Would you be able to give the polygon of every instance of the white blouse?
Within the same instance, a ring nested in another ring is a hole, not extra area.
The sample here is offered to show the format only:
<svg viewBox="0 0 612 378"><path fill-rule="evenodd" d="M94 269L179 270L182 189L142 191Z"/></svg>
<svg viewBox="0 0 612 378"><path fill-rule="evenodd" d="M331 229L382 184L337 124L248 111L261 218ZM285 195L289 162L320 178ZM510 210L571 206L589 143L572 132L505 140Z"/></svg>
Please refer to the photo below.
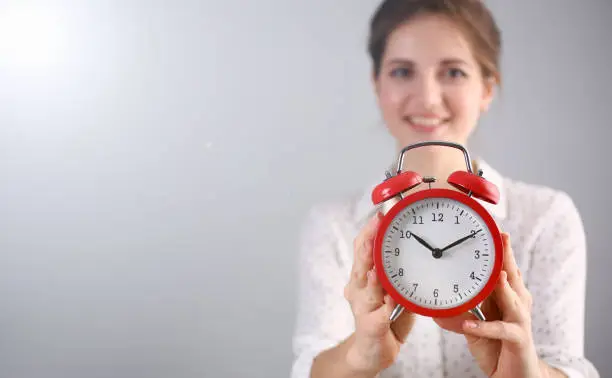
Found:
<svg viewBox="0 0 612 378"><path fill-rule="evenodd" d="M517 263L533 299L532 323L533 335L539 356L550 365L558 368L571 378L577 377L586 378L599 377L597 370L584 356L584 315L586 268L586 242L581 218L571 198L564 192L503 177L485 162L479 159L474 163L484 171L484 177L498 186L501 197L497 205L479 201L493 216L501 230L509 233ZM374 213L375 208L371 202L371 190L380 180L354 198L316 205L311 210L302 229L299 256L298 312L293 339L293 359L291 378L309 378L313 358L325 349L335 346L354 331L354 322L350 307L343 295L344 288L349 279L353 259L352 243L359 230ZM395 363L380 374L380 378L419 377L435 378L452 377L485 377L469 352L463 335L443 330L429 318L417 316L416 323L401 349Z"/></svg>

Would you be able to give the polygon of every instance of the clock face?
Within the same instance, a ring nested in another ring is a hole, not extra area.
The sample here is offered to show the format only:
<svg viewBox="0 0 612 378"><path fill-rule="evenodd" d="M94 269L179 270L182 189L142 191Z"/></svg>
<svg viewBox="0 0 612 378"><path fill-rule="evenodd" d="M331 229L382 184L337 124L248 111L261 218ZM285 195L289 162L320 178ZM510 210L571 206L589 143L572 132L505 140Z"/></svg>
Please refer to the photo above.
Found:
<svg viewBox="0 0 612 378"><path fill-rule="evenodd" d="M478 213L470 207L455 199L442 197L429 197L412 203L397 213L385 231L382 242L382 264L389 283L407 300L418 306L429 309L440 310L458 307L476 297L485 286L492 274L496 258L496 251L494 239L486 223Z"/></svg>

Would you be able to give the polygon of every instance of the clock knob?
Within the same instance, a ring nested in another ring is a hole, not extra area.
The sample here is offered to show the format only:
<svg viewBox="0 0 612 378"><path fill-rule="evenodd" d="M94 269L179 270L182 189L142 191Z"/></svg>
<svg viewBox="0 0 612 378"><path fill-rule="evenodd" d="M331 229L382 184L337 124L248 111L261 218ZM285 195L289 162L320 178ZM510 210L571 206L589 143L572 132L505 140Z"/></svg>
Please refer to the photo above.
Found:
<svg viewBox="0 0 612 378"><path fill-rule="evenodd" d="M424 177L423 178L423 182L428 184L429 185L429 189L431 189L431 184L436 182L436 178L432 176L426 176Z"/></svg>

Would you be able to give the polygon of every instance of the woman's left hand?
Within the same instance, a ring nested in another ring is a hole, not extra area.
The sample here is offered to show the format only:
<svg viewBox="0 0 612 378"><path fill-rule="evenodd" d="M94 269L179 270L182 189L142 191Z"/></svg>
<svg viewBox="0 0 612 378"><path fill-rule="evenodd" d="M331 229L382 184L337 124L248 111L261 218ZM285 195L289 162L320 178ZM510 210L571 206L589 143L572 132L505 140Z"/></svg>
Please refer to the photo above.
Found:
<svg viewBox="0 0 612 378"><path fill-rule="evenodd" d="M504 253L504 262L500 278L493 294L483 302L481 308L487 320L483 321L473 320L473 316L469 315L452 318L438 318L434 319L442 328L461 333L465 335L469 349L481 369L488 377L499 378L541 377L540 361L537 355L531 331L531 318L532 298L523 281L512 252L509 236L503 232L502 237Z"/></svg>

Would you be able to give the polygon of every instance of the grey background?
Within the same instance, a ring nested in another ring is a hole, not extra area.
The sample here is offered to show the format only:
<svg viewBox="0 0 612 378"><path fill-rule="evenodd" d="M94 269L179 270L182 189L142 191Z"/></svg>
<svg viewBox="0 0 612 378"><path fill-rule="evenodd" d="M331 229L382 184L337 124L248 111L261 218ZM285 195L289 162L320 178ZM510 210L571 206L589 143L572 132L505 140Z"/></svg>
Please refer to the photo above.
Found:
<svg viewBox="0 0 612 378"><path fill-rule="evenodd" d="M51 24L37 23L0 36L1 46L16 38L26 38L18 46L39 45L39 58L0 53L0 378L37 377L288 377L294 316L296 240L304 214L313 203L362 188L392 156L392 144L379 117L371 91L365 45L368 18L378 2L372 1L180 1L112 1L47 2L34 5ZM505 36L504 89L480 127L473 147L505 175L569 191L583 215L589 246L586 353L606 377L612 370L609 318L612 302L608 279L612 258L609 248L609 186L612 181L609 110L612 72L609 68L612 3L606 0L521 0L509 1L490 1ZM29 2L0 2L0 17L5 16Z"/></svg>

